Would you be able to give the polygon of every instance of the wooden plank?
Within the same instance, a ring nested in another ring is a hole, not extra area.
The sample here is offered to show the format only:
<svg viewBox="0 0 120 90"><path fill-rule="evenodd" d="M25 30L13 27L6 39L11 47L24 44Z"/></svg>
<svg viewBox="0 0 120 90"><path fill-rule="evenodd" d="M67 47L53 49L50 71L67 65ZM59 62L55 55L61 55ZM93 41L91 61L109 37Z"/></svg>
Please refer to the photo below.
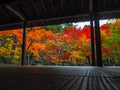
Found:
<svg viewBox="0 0 120 90"><path fill-rule="evenodd" d="M101 67L79 66L64 66L66 67L58 66L51 66L53 67L47 66L35 66L37 67L30 66L26 66L22 67L18 66L0 66L0 90L11 90L15 89L17 90L18 88L21 90L25 89L26 90L65 90L120 90L120 67L112 68L114 67L105 67L101 68ZM112 74L113 73L115 74ZM23 84L20 84L21 83Z"/></svg>

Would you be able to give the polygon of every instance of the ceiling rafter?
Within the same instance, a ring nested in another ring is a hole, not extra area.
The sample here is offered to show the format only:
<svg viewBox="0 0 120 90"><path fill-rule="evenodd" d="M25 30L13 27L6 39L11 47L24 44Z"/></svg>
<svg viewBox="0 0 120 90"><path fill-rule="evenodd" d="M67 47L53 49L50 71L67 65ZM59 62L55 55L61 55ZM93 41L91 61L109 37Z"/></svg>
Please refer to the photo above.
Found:
<svg viewBox="0 0 120 90"><path fill-rule="evenodd" d="M35 5L34 1L32 0L30 1L32 2L30 2L33 7L35 10L38 16L40 16L40 14Z"/></svg>
<svg viewBox="0 0 120 90"><path fill-rule="evenodd" d="M11 6L8 5L6 6L5 7L15 14L17 16L23 21L27 20L26 19L22 13L17 9L18 8L14 6L15 8L14 8Z"/></svg>
<svg viewBox="0 0 120 90"><path fill-rule="evenodd" d="M8 13L4 11L2 6L1 8L0 6L2 13L1 13L3 17L5 15L10 21L11 19L11 17L7 14Z"/></svg>
<svg viewBox="0 0 120 90"><path fill-rule="evenodd" d="M52 1L50 1L50 3L52 7L54 14L56 14L56 10Z"/></svg>
<svg viewBox="0 0 120 90"><path fill-rule="evenodd" d="M89 13L90 8L89 3L90 0L12 0L9 2L4 2L3 6L0 0L0 7L3 7L1 8L0 9L0 16L1 14L0 21L0 25L9 24L13 24L21 22L23 22L24 19L26 19L28 23L31 21L35 21L30 24L31 26L34 25L38 25L39 23L35 23L37 19L38 20L43 20L40 24L44 25L48 24L59 23L63 22L63 23L68 21L72 21L74 20L70 18L72 18L77 19L73 17L68 18L67 16L72 16L85 14L89 14L90 12ZM105 19L112 17L120 17L120 11L119 13L120 7L119 8L120 2L120 0L94 0L98 2L98 12L100 16L100 20L102 18L107 18ZM89 18L89 16L80 16L81 19L84 18L84 20L88 20ZM54 5L51 5L51 1L52 3ZM62 18L60 17L64 17L64 19ZM10 7L5 7L8 6ZM52 20L47 20L50 19ZM79 20L81 21L80 18ZM4 1L6 0L2 0ZM17 25L16 27L18 27ZM63 11L64 10L66 11ZM48 21L50 22L47 22Z"/></svg>
<svg viewBox="0 0 120 90"><path fill-rule="evenodd" d="M19 7L20 11L22 11L26 17L26 19L28 19L31 13L30 12L28 9L29 8L26 4L26 2L22 2L21 6L22 4L22 8L20 5Z"/></svg>
<svg viewBox="0 0 120 90"><path fill-rule="evenodd" d="M48 15L48 12L43 1L44 0L40 0L41 2L41 4L46 14Z"/></svg>
<svg viewBox="0 0 120 90"><path fill-rule="evenodd" d="M63 2L63 0L60 0L61 6L64 12L65 10L66 12Z"/></svg>
<svg viewBox="0 0 120 90"><path fill-rule="evenodd" d="M70 0L69 3L69 7L71 8L71 12L74 8L73 5L73 0Z"/></svg>

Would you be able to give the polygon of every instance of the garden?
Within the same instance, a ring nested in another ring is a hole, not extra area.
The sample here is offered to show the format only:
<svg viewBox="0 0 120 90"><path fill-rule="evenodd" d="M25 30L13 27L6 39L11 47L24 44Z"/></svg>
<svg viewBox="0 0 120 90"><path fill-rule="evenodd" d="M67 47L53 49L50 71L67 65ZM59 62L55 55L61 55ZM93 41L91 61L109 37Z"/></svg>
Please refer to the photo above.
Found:
<svg viewBox="0 0 120 90"><path fill-rule="evenodd" d="M26 42L26 47L25 54L26 52L25 64L28 65L34 65L38 64L43 65L70 65L74 66L85 65L91 65L92 61L91 56L92 56L91 49L91 45L90 26L88 25L84 26L84 28L76 27L71 23L67 24L65 24L46 26L40 26L27 28L26 37L27 37ZM115 18L114 22L110 22L105 24L100 27L101 34L102 52L102 56L103 64L106 65L120 65L120 20ZM23 29L17 29L13 30L8 30L0 31L0 64L7 65L19 65L21 64L22 54L22 45Z"/></svg>

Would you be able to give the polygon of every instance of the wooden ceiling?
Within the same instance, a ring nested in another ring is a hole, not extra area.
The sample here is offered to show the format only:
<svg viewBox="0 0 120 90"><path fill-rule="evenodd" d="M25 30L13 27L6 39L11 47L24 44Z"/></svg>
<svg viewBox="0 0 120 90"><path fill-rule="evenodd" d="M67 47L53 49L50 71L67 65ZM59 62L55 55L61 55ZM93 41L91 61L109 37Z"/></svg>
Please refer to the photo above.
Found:
<svg viewBox="0 0 120 90"><path fill-rule="evenodd" d="M0 30L10 29L19 28L23 27L23 22L26 21L28 27L42 25L48 25L64 23L75 22L82 21L86 21L90 20L90 15L89 17L90 9L90 3L88 3L92 0L9 0L9 2L6 0L2 0L4 1L0 1ZM119 18L120 16L120 0L96 0L98 5L98 12L101 20L102 19L115 18Z"/></svg>

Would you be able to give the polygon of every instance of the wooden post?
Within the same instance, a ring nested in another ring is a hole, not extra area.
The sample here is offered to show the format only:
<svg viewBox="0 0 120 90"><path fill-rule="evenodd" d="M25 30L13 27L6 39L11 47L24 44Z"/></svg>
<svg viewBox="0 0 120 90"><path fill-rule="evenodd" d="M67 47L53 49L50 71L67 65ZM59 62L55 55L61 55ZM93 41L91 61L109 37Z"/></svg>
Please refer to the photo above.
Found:
<svg viewBox="0 0 120 90"><path fill-rule="evenodd" d="M98 66L102 66L102 58L101 45L101 38L100 31L99 18L97 12L95 15L95 27L96 41L96 52L97 64Z"/></svg>
<svg viewBox="0 0 120 90"><path fill-rule="evenodd" d="M26 44L26 32L27 28L26 25L26 21L24 22L23 33L23 37L22 50L22 58L21 65L24 65L25 64L26 52L25 54Z"/></svg>
<svg viewBox="0 0 120 90"><path fill-rule="evenodd" d="M94 33L93 20L90 20L90 24L91 32L91 45L92 57L92 66L95 66L95 46Z"/></svg>
<svg viewBox="0 0 120 90"><path fill-rule="evenodd" d="M94 20L95 28L96 42L96 52L97 64L98 66L102 66L102 58L101 45L101 39L100 30L99 19L98 8L98 4L97 0L93 0L94 12Z"/></svg>
<svg viewBox="0 0 120 90"><path fill-rule="evenodd" d="M94 36L94 31L93 20L94 22L93 13L93 0L91 0L89 1L89 5L90 17L90 21L91 35L91 45L92 59L92 66L95 66L95 43L94 40L95 42L94 38L95 34Z"/></svg>

